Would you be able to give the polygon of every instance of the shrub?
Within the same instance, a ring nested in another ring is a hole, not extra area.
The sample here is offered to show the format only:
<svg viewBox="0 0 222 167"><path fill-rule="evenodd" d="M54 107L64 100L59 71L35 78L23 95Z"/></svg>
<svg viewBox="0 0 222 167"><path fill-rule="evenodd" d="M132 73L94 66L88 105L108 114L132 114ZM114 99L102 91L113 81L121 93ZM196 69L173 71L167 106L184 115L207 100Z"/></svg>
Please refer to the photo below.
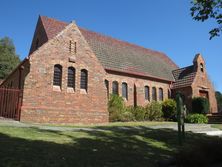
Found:
<svg viewBox="0 0 222 167"><path fill-rule="evenodd" d="M221 112L222 112L222 96L221 92L217 91L216 90L215 94L217 102L218 111Z"/></svg>
<svg viewBox="0 0 222 167"><path fill-rule="evenodd" d="M109 101L108 106L109 116L109 120L112 122L121 121L125 122L132 121L137 121L152 120L150 121L156 120L160 120L163 114L162 111L162 107L161 103L154 101L145 107L139 106L135 107L131 106L127 107L124 105L124 101L123 98L117 95L111 95Z"/></svg>
<svg viewBox="0 0 222 167"><path fill-rule="evenodd" d="M156 120L160 120L160 118L161 118L163 114L162 109L162 104L159 102L153 101L145 107L146 112L145 115L145 120L149 120L151 121Z"/></svg>
<svg viewBox="0 0 222 167"><path fill-rule="evenodd" d="M145 108L141 106L136 106L138 107L133 107L133 109L131 110L134 116L136 121L144 121L145 120L145 116L146 112Z"/></svg>
<svg viewBox="0 0 222 167"><path fill-rule="evenodd" d="M207 114L209 111L210 105L209 107L209 102L207 98L200 97L196 97L192 99L192 113Z"/></svg>
<svg viewBox="0 0 222 167"><path fill-rule="evenodd" d="M204 123L208 123L208 119L207 116L206 116L202 114L189 114L185 120L187 123L197 123L199 124Z"/></svg>
<svg viewBox="0 0 222 167"><path fill-rule="evenodd" d="M171 99L169 99L165 100L162 104L162 109L164 118L174 120L176 117L176 104L175 100Z"/></svg>
<svg viewBox="0 0 222 167"><path fill-rule="evenodd" d="M110 95L110 98L108 103L109 119L111 121L121 121L122 119L123 114L124 110L124 102L123 98L117 95Z"/></svg>
<svg viewBox="0 0 222 167"><path fill-rule="evenodd" d="M121 115L121 121L125 122L134 121L135 121L135 118L133 113L132 112L132 108L128 107L127 106L125 110Z"/></svg>

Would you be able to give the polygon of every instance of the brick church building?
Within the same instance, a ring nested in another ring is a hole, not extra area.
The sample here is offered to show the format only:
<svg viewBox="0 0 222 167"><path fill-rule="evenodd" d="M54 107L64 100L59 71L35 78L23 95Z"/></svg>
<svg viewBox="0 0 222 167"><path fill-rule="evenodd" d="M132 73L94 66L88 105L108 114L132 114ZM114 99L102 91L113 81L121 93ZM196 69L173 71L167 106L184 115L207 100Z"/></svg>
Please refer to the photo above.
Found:
<svg viewBox="0 0 222 167"><path fill-rule="evenodd" d="M78 26L73 22L67 23L46 17L40 16L38 20L31 46L29 56L2 82L1 87L7 88L22 89L22 99L19 120L27 122L50 123L81 123L85 124L92 123L103 123L108 122L108 114L107 107L108 97L110 93L119 94L124 98L126 105L140 105L144 106L153 100L160 101L169 98L178 91L183 92L189 110L191 110L191 98L197 96L203 96L209 99L211 107L210 112L217 112L217 108L214 90L211 83L208 79L203 57L199 54L195 56L192 66L186 67L181 69L168 57L165 54L122 41L87 30Z"/></svg>

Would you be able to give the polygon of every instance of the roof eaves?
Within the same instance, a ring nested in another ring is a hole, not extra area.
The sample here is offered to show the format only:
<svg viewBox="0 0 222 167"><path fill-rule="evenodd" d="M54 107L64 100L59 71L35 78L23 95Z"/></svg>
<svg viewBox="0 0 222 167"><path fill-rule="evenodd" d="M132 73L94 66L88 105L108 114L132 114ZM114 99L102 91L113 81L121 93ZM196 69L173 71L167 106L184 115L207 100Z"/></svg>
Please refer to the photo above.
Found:
<svg viewBox="0 0 222 167"><path fill-rule="evenodd" d="M133 72L128 72L120 70L113 69L107 68L104 69L108 72L118 72L124 74L128 74L136 76L150 78L150 79L154 79L167 82L174 83L175 81L174 80L170 80L163 78L152 76L151 75L147 75L139 73Z"/></svg>
<svg viewBox="0 0 222 167"><path fill-rule="evenodd" d="M29 60L29 57L27 57L13 70L2 82L1 84L0 82L0 86L1 86L7 81L10 76L14 74L14 72L16 72L25 62Z"/></svg>

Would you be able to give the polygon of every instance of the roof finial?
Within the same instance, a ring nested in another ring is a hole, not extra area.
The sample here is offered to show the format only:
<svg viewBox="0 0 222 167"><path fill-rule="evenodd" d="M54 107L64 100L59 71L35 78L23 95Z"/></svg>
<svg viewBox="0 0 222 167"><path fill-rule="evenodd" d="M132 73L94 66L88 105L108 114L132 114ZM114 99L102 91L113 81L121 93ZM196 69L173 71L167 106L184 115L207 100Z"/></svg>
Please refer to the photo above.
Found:
<svg viewBox="0 0 222 167"><path fill-rule="evenodd" d="M72 20L71 23L76 24L76 21L74 20Z"/></svg>

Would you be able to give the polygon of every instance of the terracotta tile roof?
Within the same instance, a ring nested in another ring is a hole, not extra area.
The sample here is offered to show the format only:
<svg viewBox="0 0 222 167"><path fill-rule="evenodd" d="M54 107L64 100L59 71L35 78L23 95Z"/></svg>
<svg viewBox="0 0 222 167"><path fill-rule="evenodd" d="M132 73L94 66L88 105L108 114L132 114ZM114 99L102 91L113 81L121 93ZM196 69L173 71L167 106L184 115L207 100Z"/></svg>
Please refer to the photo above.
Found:
<svg viewBox="0 0 222 167"><path fill-rule="evenodd" d="M40 16L42 23L45 29L46 34L47 34L48 39L52 39L54 37L65 28L68 24L64 22L58 21L54 19L46 17L47 16Z"/></svg>
<svg viewBox="0 0 222 167"><path fill-rule="evenodd" d="M79 27L82 34L85 38L88 43L105 69L115 70L128 73L132 73L140 75L154 77L165 80L174 81L173 75L172 74L172 70L179 68L176 64L163 53L144 48L127 42L122 41L94 32ZM64 22L63 22L43 16L41 16L41 19L45 28L49 40L55 36L65 28L69 24Z"/></svg>
<svg viewBox="0 0 222 167"><path fill-rule="evenodd" d="M178 69L173 71L173 75L175 79L175 83L173 83L173 89L187 87L187 86L191 86L193 82L196 75L196 72L193 64L192 66L190 66L183 68Z"/></svg>

